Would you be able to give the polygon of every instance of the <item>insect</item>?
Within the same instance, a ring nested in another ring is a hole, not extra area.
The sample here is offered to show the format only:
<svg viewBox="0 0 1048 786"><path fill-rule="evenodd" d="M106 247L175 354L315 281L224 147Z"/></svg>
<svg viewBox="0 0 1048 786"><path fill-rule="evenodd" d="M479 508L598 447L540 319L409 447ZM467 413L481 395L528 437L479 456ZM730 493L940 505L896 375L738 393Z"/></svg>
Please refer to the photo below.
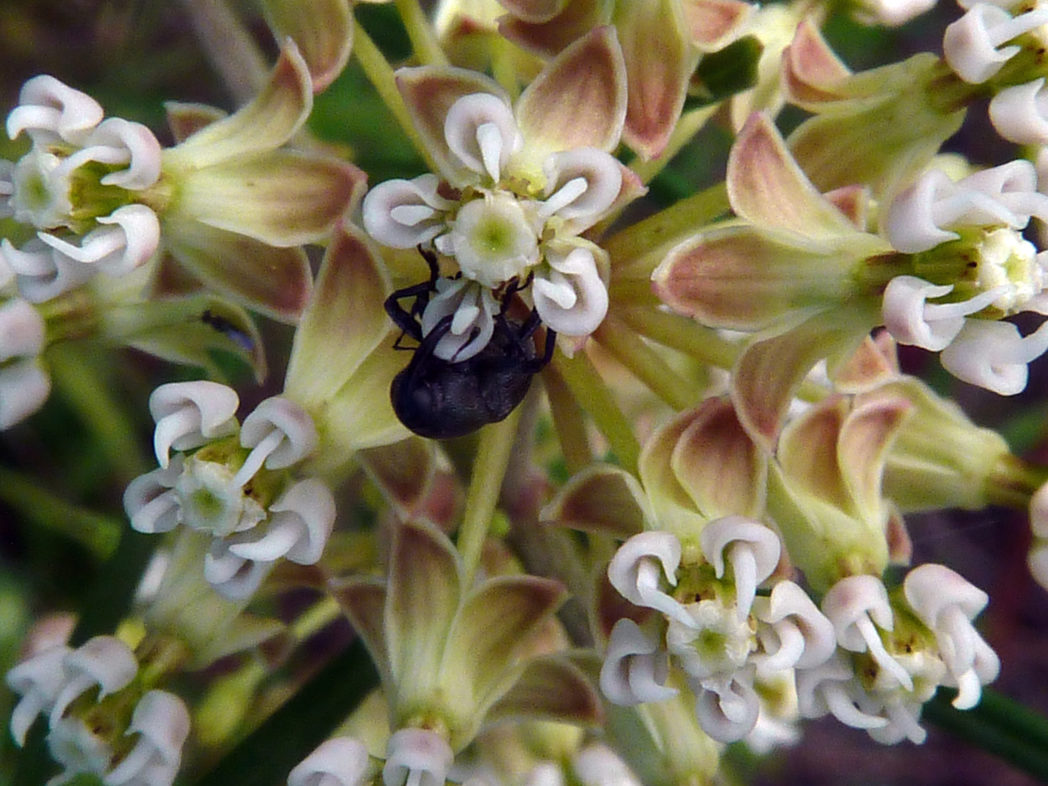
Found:
<svg viewBox="0 0 1048 786"><path fill-rule="evenodd" d="M385 310L403 332L396 345L407 334L419 342L407 367L394 378L390 391L392 407L400 421L418 435L431 438L450 438L468 434L487 424L504 420L523 399L529 389L532 377L549 363L555 343L555 333L547 329L543 354L538 356L532 337L541 323L535 310L522 323L506 315L507 305L519 287L511 283L502 299L502 308L495 317L495 330L488 344L478 354L461 361L445 360L433 354L437 344L450 329L454 315L445 316L424 337L419 319L439 276L435 258L423 252L432 273L428 281L395 291L385 301ZM415 298L408 310L399 301Z"/></svg>

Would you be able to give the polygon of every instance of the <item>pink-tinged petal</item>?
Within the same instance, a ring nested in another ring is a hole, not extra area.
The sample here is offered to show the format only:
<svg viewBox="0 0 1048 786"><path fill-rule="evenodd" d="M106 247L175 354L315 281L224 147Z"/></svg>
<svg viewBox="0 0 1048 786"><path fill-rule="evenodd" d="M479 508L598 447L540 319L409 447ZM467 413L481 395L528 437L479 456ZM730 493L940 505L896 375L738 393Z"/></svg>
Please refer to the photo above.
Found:
<svg viewBox="0 0 1048 786"><path fill-rule="evenodd" d="M843 393L858 393L872 390L899 376L899 371L894 342L890 334L883 330L877 333L875 337L866 337L853 354L832 370L830 375L836 389Z"/></svg>
<svg viewBox="0 0 1048 786"><path fill-rule="evenodd" d="M388 326L385 312L382 305L391 288L389 277L376 250L362 232L351 225L341 223L335 231L320 268L313 295L297 329L285 379L285 390L292 399L307 406L325 402L348 380L386 335Z"/></svg>
<svg viewBox="0 0 1048 786"><path fill-rule="evenodd" d="M690 38L695 46L704 51L715 51L720 49L738 35L743 24L754 11L754 6L740 0L685 0L681 3Z"/></svg>
<svg viewBox="0 0 1048 786"><path fill-rule="evenodd" d="M491 94L510 104L509 99L504 90L493 80L475 71L447 66L423 66L412 68L401 68L396 73L396 82L417 130L430 155L444 177L453 185L462 186L476 181L477 175L465 165L449 149L445 135L445 121L452 105L462 97L479 93Z"/></svg>
<svg viewBox="0 0 1048 786"><path fill-rule="evenodd" d="M841 510L851 510L851 497L838 462L837 445L839 436L848 413L848 401L838 396L823 400L792 422L784 429L778 445L777 458L791 485L797 492L815 496Z"/></svg>
<svg viewBox="0 0 1048 786"><path fill-rule="evenodd" d="M885 534L888 546L890 562L895 565L908 565L912 563L913 545L905 519L892 503L888 503L888 516L885 528Z"/></svg>
<svg viewBox="0 0 1048 786"><path fill-rule="evenodd" d="M340 74L347 62L351 52L354 26L350 0L263 0L263 10L270 26L279 40L288 37L295 41L308 67L312 80L314 93L320 93Z"/></svg>
<svg viewBox="0 0 1048 786"><path fill-rule="evenodd" d="M649 0L645 2L622 3L617 5L613 20L617 29L625 63L628 88L627 110L623 135L626 142L645 159L655 158L662 153L681 113L689 79L698 61L699 52L690 45L690 35L679 3L672 0Z"/></svg>
<svg viewBox="0 0 1048 786"><path fill-rule="evenodd" d="M566 591L559 582L535 576L500 576L485 582L466 599L448 638L441 683L447 688L447 696L471 697L474 705L485 705L496 699L499 692L506 689L505 681L510 671L540 628L566 598Z"/></svg>
<svg viewBox="0 0 1048 786"><path fill-rule="evenodd" d="M675 535L683 542L694 541L701 529L709 519L696 509L693 501L678 479L672 467L672 456L678 442L695 417L697 411L689 410L681 414L657 430L644 445L638 463L640 479L650 499L659 528Z"/></svg>
<svg viewBox="0 0 1048 786"><path fill-rule="evenodd" d="M202 129L227 117L228 113L218 108L203 104L169 101L164 104L167 122L176 143L180 143Z"/></svg>
<svg viewBox="0 0 1048 786"><path fill-rule="evenodd" d="M785 229L813 238L851 234L855 231L848 219L817 190L788 151L781 136L767 117L756 113L746 123L731 150L727 168L727 185L730 204L738 215L759 226Z"/></svg>
<svg viewBox="0 0 1048 786"><path fill-rule="evenodd" d="M611 152L618 143L625 119L627 106L627 80L623 54L612 27L603 26L594 30L565 49L531 83L521 96L516 107L517 118L525 140L525 156L541 161L548 153L582 147L594 147Z"/></svg>
<svg viewBox="0 0 1048 786"><path fill-rule="evenodd" d="M383 625L383 611L387 597L386 587L382 582L372 579L353 578L346 580L332 580L328 588L353 627L364 643L382 677L383 682L387 690L395 688L393 676L390 672L388 644Z"/></svg>
<svg viewBox="0 0 1048 786"><path fill-rule="evenodd" d="M690 423L681 434L673 451L671 460L674 473L683 488L688 492L698 509L710 519L736 514L757 518L763 511L767 461L765 455L744 430L730 401L724 397L706 400L696 408Z"/></svg>
<svg viewBox="0 0 1048 786"><path fill-rule="evenodd" d="M312 290L312 279L308 260L302 248L275 248L243 235L227 232L194 222L189 223L169 222L165 229L165 237L172 255L194 275L216 292L272 318L287 322L296 322L309 301Z"/></svg>
<svg viewBox="0 0 1048 786"><path fill-rule="evenodd" d="M771 449L790 404L800 384L818 360L852 352L878 318L857 304L851 311L844 313L840 310L819 313L783 333L774 332L766 336L758 336L744 351L735 366L732 395L740 421L758 444Z"/></svg>
<svg viewBox="0 0 1048 786"><path fill-rule="evenodd" d="M512 16L522 21L530 23L540 23L547 22L564 11L570 0L499 0L499 4Z"/></svg>
<svg viewBox="0 0 1048 786"><path fill-rule="evenodd" d="M646 521L653 520L649 505L636 478L618 467L606 465L594 465L584 469L572 477L540 514L540 521L585 531L597 532L618 538L627 538L644 530Z"/></svg>
<svg viewBox="0 0 1048 786"><path fill-rule="evenodd" d="M282 49L281 54L266 85L256 98L229 117L206 126L189 137L181 144L164 152L165 157L172 168L201 168L244 154L272 150L284 144L303 124L311 111L313 90L307 65L293 42L288 41Z"/></svg>
<svg viewBox="0 0 1048 786"><path fill-rule="evenodd" d="M389 445L362 451L358 457L368 475L404 520L418 515L432 484L437 467L434 442L413 437Z"/></svg>
<svg viewBox="0 0 1048 786"><path fill-rule="evenodd" d="M485 716L487 722L522 719L543 720L587 726L599 724L603 719L602 703L591 682L580 669L563 656L550 656L530 659L511 689L495 703Z"/></svg>
<svg viewBox="0 0 1048 786"><path fill-rule="evenodd" d="M846 97L839 86L850 75L850 71L836 56L812 21L806 18L799 24L792 43L783 52L783 68L782 85L790 101L808 109L823 102L836 101Z"/></svg>
<svg viewBox="0 0 1048 786"><path fill-rule="evenodd" d="M872 197L868 188L860 185L852 185L838 188L826 193L825 198L847 217L855 229L862 231L866 231L868 224L867 216Z"/></svg>
<svg viewBox="0 0 1048 786"><path fill-rule="evenodd" d="M886 457L897 432L914 406L904 398L884 398L859 406L850 413L842 426L838 439L837 454L842 476L853 501L853 510L865 520L874 521L882 516L881 483Z"/></svg>
<svg viewBox="0 0 1048 786"><path fill-rule="evenodd" d="M588 31L606 20L602 4L597 0L569 0L560 13L543 22L530 22L512 15L502 16L498 21L498 28L501 35L526 50L547 58L552 58Z"/></svg>
<svg viewBox="0 0 1048 786"><path fill-rule="evenodd" d="M181 181L177 203L172 208L182 218L193 219L213 227L243 234L274 246L287 247L317 241L326 235L337 220L356 203L364 191L366 175L354 165L333 158L288 151L276 151L194 171Z"/></svg>
<svg viewBox="0 0 1048 786"><path fill-rule="evenodd" d="M354 451L389 444L406 438L410 433L393 412L389 393L393 379L405 368L403 353L392 350L392 344L395 338L391 331L383 340L389 343L371 352L346 384L331 398L318 416L323 422L322 430L333 445L340 446L342 453L332 450L328 456L318 456L313 460L334 462L334 466L343 465Z"/></svg>
<svg viewBox="0 0 1048 786"><path fill-rule="evenodd" d="M745 330L761 329L815 307L829 306L848 298L852 287L845 255L858 248L854 246L845 252L834 245L814 242L796 234L749 226L732 225L690 238L671 250L653 274L653 288L657 296L673 310L694 318L706 325ZM873 237L855 234L857 242Z"/></svg>
<svg viewBox="0 0 1048 786"><path fill-rule="evenodd" d="M388 576L387 600L384 611L384 626L388 644L390 669L396 680L401 701L410 706L410 697L429 697L439 679L440 667L461 596L462 572L457 553L445 535L430 525L419 522L406 522L395 526Z"/></svg>

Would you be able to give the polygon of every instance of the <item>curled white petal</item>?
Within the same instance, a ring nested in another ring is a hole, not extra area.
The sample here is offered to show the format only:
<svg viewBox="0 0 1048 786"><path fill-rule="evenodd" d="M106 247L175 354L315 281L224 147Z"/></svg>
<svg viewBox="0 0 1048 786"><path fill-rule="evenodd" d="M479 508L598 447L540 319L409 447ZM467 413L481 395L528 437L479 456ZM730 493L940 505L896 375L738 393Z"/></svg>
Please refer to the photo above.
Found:
<svg viewBox="0 0 1048 786"><path fill-rule="evenodd" d="M582 786L642 786L621 757L609 747L600 743L591 743L577 753L573 761L573 768ZM563 780L549 783L563 783Z"/></svg>
<svg viewBox="0 0 1048 786"><path fill-rule="evenodd" d="M130 190L142 190L155 184L159 178L161 170L161 147L153 133L144 125L119 118L108 118L90 133L84 142L84 150L90 150L94 146L122 150L125 154L126 168L105 175L100 181L103 185L111 185Z"/></svg>
<svg viewBox="0 0 1048 786"><path fill-rule="evenodd" d="M431 174L425 174L410 180L396 179L383 182L370 190L363 200L362 209L363 224L368 234L381 244L396 248L408 249L427 243L446 229L445 214L454 204L437 194L439 179Z"/></svg>
<svg viewBox="0 0 1048 786"><path fill-rule="evenodd" d="M882 728L888 724L887 719L863 711L858 705L859 692L854 673L844 656L839 654L816 668L797 671L798 709L802 717L814 719L831 712L842 724L861 729Z"/></svg>
<svg viewBox="0 0 1048 786"><path fill-rule="evenodd" d="M478 354L487 346L494 332L495 326L494 319L500 308L490 289L463 277L457 279L439 278L436 283L436 294L431 298L423 312L420 321L423 335L428 335L445 317L452 316L450 328L437 343L434 349L434 356L450 362L461 362Z"/></svg>
<svg viewBox="0 0 1048 786"><path fill-rule="evenodd" d="M287 786L365 786L369 760L367 750L363 743L351 737L338 737L327 740L319 746L291 771L288 777Z"/></svg>
<svg viewBox="0 0 1048 786"><path fill-rule="evenodd" d="M386 762L382 772L383 786L443 786L449 769L453 762L453 751L444 738L432 731L414 728L405 728L397 731L390 737L387 747Z"/></svg>
<svg viewBox="0 0 1048 786"><path fill-rule="evenodd" d="M0 254L7 265L15 274L18 289L21 296L31 303L43 303L83 284L94 274L94 270L47 246L39 239L31 240L18 250L5 238L0 243Z"/></svg>
<svg viewBox="0 0 1048 786"><path fill-rule="evenodd" d="M293 465L312 453L317 444L318 436L311 416L299 405L285 397L275 396L264 400L245 418L240 431L241 446L252 450L232 481L237 485L243 486L258 470L263 464L270 469L281 469Z"/></svg>
<svg viewBox="0 0 1048 786"><path fill-rule="evenodd" d="M44 347L46 328L44 320L37 309L21 298L13 298L0 305L0 363L15 357L34 357L40 354Z"/></svg>
<svg viewBox="0 0 1048 786"><path fill-rule="evenodd" d="M1040 538L1035 538L1031 546L1027 559L1028 567L1032 576L1042 588L1048 590L1048 539Z"/></svg>
<svg viewBox="0 0 1048 786"><path fill-rule="evenodd" d="M723 578L725 570L725 552L734 575L738 613L741 619L748 615L756 592L756 587L771 575L779 561L781 545L778 535L765 525L742 516L733 515L714 520L705 526L700 535L700 543L704 556L714 566L716 577Z"/></svg>
<svg viewBox="0 0 1048 786"><path fill-rule="evenodd" d="M14 139L24 130L35 140L47 141L57 137L71 144L79 144L95 126L101 122L104 114L101 106L91 97L66 85L57 79L48 75L42 75L29 79L21 88L18 106L7 116L6 127L9 138Z"/></svg>
<svg viewBox="0 0 1048 786"><path fill-rule="evenodd" d="M203 573L205 578L218 593L231 600L243 600L251 597L258 588L274 563L243 559L229 551L229 545L222 539L215 539L209 551L205 556Z"/></svg>
<svg viewBox="0 0 1048 786"><path fill-rule="evenodd" d="M769 598L758 598L754 606L754 614L764 625L758 627L757 635L764 649L763 657L756 659L758 670L766 673L790 668L807 669L820 665L831 657L836 648L836 639L833 625L800 586L791 581L780 581L773 588ZM769 628L774 637L768 635ZM771 649L773 643L777 648Z"/></svg>
<svg viewBox="0 0 1048 786"><path fill-rule="evenodd" d="M1033 215L1048 221L1048 197L1037 190L1038 176L1034 163L1025 159L1016 159L1004 164L978 171L957 182L959 188L988 196L1012 215L1008 222L1012 228L1020 229L1026 226ZM981 216L975 214L965 219L976 224L989 224L994 222L994 215Z"/></svg>
<svg viewBox="0 0 1048 786"><path fill-rule="evenodd" d="M823 600L822 609L833 625L840 647L855 652L869 652L879 666L908 691L914 690L912 678L899 662L886 651L877 628L890 632L894 625L894 617L883 582L879 578L869 575L853 575L841 579L828 591Z"/></svg>
<svg viewBox="0 0 1048 786"><path fill-rule="evenodd" d="M40 240L69 259L80 263L94 266L111 275L123 275L138 267L150 258L159 246L160 234L160 225L155 213L147 206L134 204L118 208L111 215L97 219L103 225L83 236L80 246L46 232L37 233Z"/></svg>
<svg viewBox="0 0 1048 786"><path fill-rule="evenodd" d="M170 449L187 450L204 444L209 440L233 434L237 428L235 414L239 401L237 394L230 387L210 381L199 381L164 384L155 389L149 399L150 412L157 424L154 436L154 447L159 464L164 467L168 466Z"/></svg>
<svg viewBox="0 0 1048 786"><path fill-rule="evenodd" d="M49 713L66 680L62 665L66 657L72 652L71 648L63 644L47 648L22 661L7 672L5 682L20 698L11 715L10 730L13 738L20 747L24 745L26 734L36 718L43 713Z"/></svg>
<svg viewBox="0 0 1048 786"><path fill-rule="evenodd" d="M616 159L607 152L594 148L578 148L551 154L545 161L543 166L547 180L545 191L546 199L539 212L543 218L555 215L570 220L573 231L580 232L595 223L612 205L620 192L622 183L622 172Z"/></svg>
<svg viewBox="0 0 1048 786"><path fill-rule="evenodd" d="M128 484L123 496L124 509L129 518L131 527L137 531L152 534L170 531L180 523L178 498L173 488L183 469L183 457L177 454L166 468L160 468L135 478Z"/></svg>
<svg viewBox="0 0 1048 786"><path fill-rule="evenodd" d="M103 779L104 786L170 786L178 772L182 748L190 730L190 717L184 702L172 693L158 690L150 690L142 696L135 708L126 734L139 736L133 748Z"/></svg>
<svg viewBox="0 0 1048 786"><path fill-rule="evenodd" d="M736 675L730 678L702 680L700 689L696 689L696 699L695 710L700 726L710 737L719 742L728 743L740 740L752 731L759 715L760 703L751 683L753 677Z"/></svg>
<svg viewBox="0 0 1048 786"><path fill-rule="evenodd" d="M886 214L884 231L894 248L905 253L918 253L959 237L952 229L970 225L980 226L1007 225L1017 229L1029 221L1029 215L1020 218L1002 198L1002 192L992 188L999 183L998 173L988 170L988 174L979 173L954 183L942 170L932 169L924 173L916 182L893 199Z"/></svg>
<svg viewBox="0 0 1048 786"><path fill-rule="evenodd" d="M887 745L896 744L904 739L908 739L915 744L922 744L927 736L927 732L919 725L922 703L914 701L895 701L885 705L881 711L887 722L885 726L867 730L870 737L876 741Z"/></svg>
<svg viewBox="0 0 1048 786"><path fill-rule="evenodd" d="M991 305L1002 293L1001 286L981 293L967 300L953 303L926 303L929 298L943 297L953 290L953 285L935 285L917 277L904 275L894 277L888 284L884 293L882 305L882 315L885 326L898 343L917 346L933 351L940 351L948 347L961 331L965 324L965 317L978 312Z"/></svg>
<svg viewBox="0 0 1048 786"><path fill-rule="evenodd" d="M622 544L610 562L607 571L608 578L613 587L627 600L636 605L653 608L686 625L692 625L692 618L678 601L661 590L659 586L663 577L670 586L676 586L675 573L680 564L681 554L681 543L671 532L651 531L634 535Z"/></svg>
<svg viewBox="0 0 1048 786"><path fill-rule="evenodd" d="M295 484L269 507L270 517L269 527L265 535L260 538L248 540L246 535L232 539L228 548L231 553L248 560L270 562L285 558L300 564L314 564L319 560L333 527L336 511L333 497L329 489L322 481L315 479L306 479Z"/></svg>
<svg viewBox="0 0 1048 786"><path fill-rule="evenodd" d="M954 703L959 709L967 709L978 703L981 683L976 666L978 657L981 661L978 670L991 680L996 677L999 666L996 656L973 627L972 621L985 607L989 599L987 594L947 567L935 564L924 564L910 571L903 583L904 595L919 619L935 633L940 656L954 679L963 690Z"/></svg>
<svg viewBox="0 0 1048 786"><path fill-rule="evenodd" d="M613 703L622 706L631 706L642 703L662 701L677 694L677 690L665 685L669 666L667 653L653 640L647 636L632 619L623 618L617 621L611 632L599 682L602 693Z"/></svg>
<svg viewBox="0 0 1048 786"><path fill-rule="evenodd" d="M953 343L939 355L943 366L952 374L962 380L1002 395L1016 395L1025 389L1028 377L1028 364L1048 350L1048 322L1043 323L1035 332L1023 337L1013 323L972 319L967 321Z"/></svg>
<svg viewBox="0 0 1048 786"><path fill-rule="evenodd" d="M576 247L565 256L553 253L548 255L549 269L536 271L532 287L535 307L542 320L550 329L567 336L579 336L590 335L600 325L607 313L609 302L607 288L600 275L593 253L588 248Z"/></svg>
<svg viewBox="0 0 1048 786"><path fill-rule="evenodd" d="M1041 77L1029 83L1007 87L997 92L991 100L989 106L989 118L1000 136L1017 144L1038 145L1048 144L1048 94L1044 89L1045 78Z"/></svg>
<svg viewBox="0 0 1048 786"><path fill-rule="evenodd" d="M100 699L128 685L138 672L138 664L131 649L117 638L110 636L96 636L66 656L62 665L67 678L51 709L49 721L52 726L61 718L69 704L87 690L97 685Z"/></svg>
<svg viewBox="0 0 1048 786"><path fill-rule="evenodd" d="M0 430L5 430L19 423L40 409L46 401L50 393L51 385L50 378L37 358L27 358L8 363L0 369Z"/></svg>
<svg viewBox="0 0 1048 786"><path fill-rule="evenodd" d="M944 32L943 49L945 60L961 78L970 83L977 84L988 80L1010 59L1020 51L1020 46L1001 46L1022 34L1048 23L1048 9L1040 8L1013 18L1011 14L998 6L980 2L972 6L962 18L950 24Z"/></svg>
<svg viewBox="0 0 1048 786"><path fill-rule="evenodd" d="M478 93L465 96L455 101L449 109L445 120L444 133L449 149L468 169L479 175L487 175L492 182L498 183L502 171L512 154L521 148L523 141L510 107L504 100L492 94Z"/></svg>

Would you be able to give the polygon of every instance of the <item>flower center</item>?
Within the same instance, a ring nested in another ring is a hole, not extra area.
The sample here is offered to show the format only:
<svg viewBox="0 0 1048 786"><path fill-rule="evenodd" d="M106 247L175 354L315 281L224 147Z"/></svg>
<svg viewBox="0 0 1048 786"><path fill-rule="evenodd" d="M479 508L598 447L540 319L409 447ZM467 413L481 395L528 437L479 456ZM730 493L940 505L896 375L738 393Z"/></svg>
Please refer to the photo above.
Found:
<svg viewBox="0 0 1048 786"><path fill-rule="evenodd" d="M62 161L57 155L33 150L18 162L12 174L13 190L10 202L16 220L43 229L69 225L69 214L72 208L69 196L70 183L67 176L55 173Z"/></svg>
<svg viewBox="0 0 1048 786"><path fill-rule="evenodd" d="M1040 292L1044 284L1044 272L1037 262L1036 248L1016 231L1008 228L999 228L987 233L977 248L978 259L977 286L982 291L988 291L998 287L1007 287L1005 293L994 302L993 306L1008 314L1018 312L1028 300Z"/></svg>
<svg viewBox="0 0 1048 786"><path fill-rule="evenodd" d="M257 501L244 494L240 486L233 483L233 473L224 465L210 461L202 461L194 456L187 459L184 470L174 488L179 500L182 520L188 526L220 537L253 527L265 518L265 511Z"/></svg>
<svg viewBox="0 0 1048 786"><path fill-rule="evenodd" d="M538 261L538 239L520 203L511 195L495 193L474 200L461 207L449 237L463 275L488 287L495 288L514 277L523 275L526 270Z"/></svg>

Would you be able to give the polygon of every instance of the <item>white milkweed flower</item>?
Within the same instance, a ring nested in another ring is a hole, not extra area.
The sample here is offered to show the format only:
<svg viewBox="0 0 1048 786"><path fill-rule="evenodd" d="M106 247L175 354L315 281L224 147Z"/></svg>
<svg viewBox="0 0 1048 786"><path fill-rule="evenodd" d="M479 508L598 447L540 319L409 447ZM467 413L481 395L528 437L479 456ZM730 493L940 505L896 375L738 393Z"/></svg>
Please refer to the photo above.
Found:
<svg viewBox="0 0 1048 786"><path fill-rule="evenodd" d="M1048 198L1037 191L1037 172L1029 161L1020 160L975 173L955 182L940 170L929 170L890 203L884 223L885 232L895 249L913 255L914 275L894 276L885 289L882 307L884 324L897 341L941 352L943 366L957 377L1003 395L1012 395L1025 389L1028 364L1048 348L1048 330L1041 329L1023 338L1014 325L996 320L1024 311L1048 313L1046 252L1040 252L1020 234L1032 217L1048 218Z"/></svg>
<svg viewBox="0 0 1048 786"><path fill-rule="evenodd" d="M32 141L32 148L22 158L0 170L0 191L4 213L37 230L37 238L17 249L6 239L0 247L0 254L14 274L22 296L35 303L49 300L79 285L99 270L111 275L124 275L152 258L160 244L160 224L156 213L148 203L147 191L158 183L161 170L161 148L153 133L143 125L118 118L103 119L103 110L92 98L47 75L32 78L23 85L18 106L7 116L7 133L13 140L25 132Z"/></svg>
<svg viewBox="0 0 1048 786"><path fill-rule="evenodd" d="M134 480L125 491L124 504L134 530L150 533L168 532L181 524L213 538L204 563L204 576L223 596L241 600L253 594L277 560L287 559L300 564L315 564L320 558L332 530L336 513L334 499L327 485L315 477L297 478L282 472L306 460L316 450L317 434L310 414L288 398L279 396L264 400L240 425L234 416L240 400L232 389L217 383L202 381L160 386L149 401L157 425L153 442L161 467Z"/></svg>

